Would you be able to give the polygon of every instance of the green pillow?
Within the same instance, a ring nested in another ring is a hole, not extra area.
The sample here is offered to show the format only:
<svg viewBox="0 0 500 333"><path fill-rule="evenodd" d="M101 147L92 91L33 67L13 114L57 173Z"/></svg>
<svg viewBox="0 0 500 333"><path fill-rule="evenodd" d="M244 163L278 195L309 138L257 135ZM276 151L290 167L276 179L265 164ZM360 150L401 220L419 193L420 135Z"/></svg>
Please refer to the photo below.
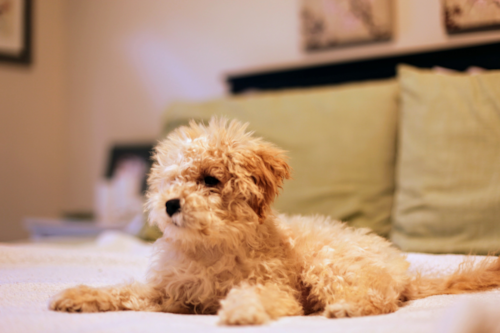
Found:
<svg viewBox="0 0 500 333"><path fill-rule="evenodd" d="M402 65L399 69L399 79L402 99L397 176L397 188L393 219L392 240L405 251L415 251L441 253L455 252L460 253L483 253L500 250L500 70L477 75L455 74L439 74Z"/></svg>

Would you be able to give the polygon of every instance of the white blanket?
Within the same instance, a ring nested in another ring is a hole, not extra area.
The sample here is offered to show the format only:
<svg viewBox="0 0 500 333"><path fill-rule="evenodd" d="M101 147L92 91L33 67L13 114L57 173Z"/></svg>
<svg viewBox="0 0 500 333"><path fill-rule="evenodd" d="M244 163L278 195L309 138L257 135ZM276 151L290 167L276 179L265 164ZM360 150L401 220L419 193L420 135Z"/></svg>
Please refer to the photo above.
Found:
<svg viewBox="0 0 500 333"><path fill-rule="evenodd" d="M216 316L191 315L177 315L165 313L130 312L115 312L88 314L72 314L49 311L47 307L49 298L63 289L80 284L85 284L96 287L121 283L134 279L142 281L146 270L150 246L123 234L109 233L100 236L96 242L78 245L34 244L10 245L0 243L0 332L180 332L231 332L235 331L254 332L398 332L500 332L500 311L496 309L500 303L500 290L466 295L449 295L435 296L411 302L393 314L359 318L329 319L319 316L287 317L259 327L218 327ZM464 256L409 254L408 259L412 264L411 269L446 272L455 269L462 260Z"/></svg>

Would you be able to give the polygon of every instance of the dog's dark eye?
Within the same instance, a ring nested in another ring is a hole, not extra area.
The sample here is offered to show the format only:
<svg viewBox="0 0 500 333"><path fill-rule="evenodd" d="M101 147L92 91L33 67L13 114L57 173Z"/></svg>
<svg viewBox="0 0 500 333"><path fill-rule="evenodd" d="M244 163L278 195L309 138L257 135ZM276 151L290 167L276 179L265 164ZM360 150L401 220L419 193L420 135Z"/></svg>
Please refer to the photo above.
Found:
<svg viewBox="0 0 500 333"><path fill-rule="evenodd" d="M204 179L204 184L205 182L206 186L211 187L215 186L221 182L216 178L211 176L205 176Z"/></svg>

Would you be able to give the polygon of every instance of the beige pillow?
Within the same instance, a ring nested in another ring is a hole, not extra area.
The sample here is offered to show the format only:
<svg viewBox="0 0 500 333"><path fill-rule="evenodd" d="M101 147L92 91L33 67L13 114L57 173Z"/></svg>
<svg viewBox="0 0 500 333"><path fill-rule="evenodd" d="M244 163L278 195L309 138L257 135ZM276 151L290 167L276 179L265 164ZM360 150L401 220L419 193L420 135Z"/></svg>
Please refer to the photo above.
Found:
<svg viewBox="0 0 500 333"><path fill-rule="evenodd" d="M397 102L398 89L395 80L312 89L296 90L220 99L202 103L178 103L171 106L165 114L166 132L181 124L186 124L190 118L207 120L213 115L222 115L250 123L249 129L254 130L256 134L288 151L293 179L285 183L284 189L275 204L275 208L284 213L313 214L323 214L348 222L357 227L369 227L381 235L388 236L390 229L390 214L393 201Z"/></svg>
<svg viewBox="0 0 500 333"><path fill-rule="evenodd" d="M393 215L392 240L405 251L481 253L500 249L500 71L493 71L475 75L457 74L440 74L401 65L399 72L401 95L400 137L398 159L396 200Z"/></svg>

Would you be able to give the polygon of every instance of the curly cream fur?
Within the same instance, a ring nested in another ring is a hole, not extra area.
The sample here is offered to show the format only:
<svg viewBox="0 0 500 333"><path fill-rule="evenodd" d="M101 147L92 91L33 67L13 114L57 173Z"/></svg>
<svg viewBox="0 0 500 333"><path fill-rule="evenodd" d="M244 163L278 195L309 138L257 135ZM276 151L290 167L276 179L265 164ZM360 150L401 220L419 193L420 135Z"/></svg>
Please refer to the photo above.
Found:
<svg viewBox="0 0 500 333"><path fill-rule="evenodd" d="M147 207L150 223L155 224L163 231L163 237L156 241L154 255L147 276L147 284L135 284L95 289L82 286L63 291L51 301L50 308L57 311L86 312L128 310L161 311L179 313L219 314L221 324L260 324L284 316L319 313L331 318L372 315L394 312L407 300L443 293L458 293L492 288L500 285L500 260L486 261L478 267L466 267L445 278L410 276L407 271L409 265L402 254L386 240L371 233L366 229L354 229L325 217L311 217L275 215L270 206L285 180L291 176L283 151L245 131L246 126L234 121L229 123L224 119L212 119L208 126L192 123L175 131L156 147L155 162L150 175ZM165 211L165 202L173 199L180 200L180 211L170 217ZM207 175L218 179L221 183L209 187L203 180Z"/></svg>

